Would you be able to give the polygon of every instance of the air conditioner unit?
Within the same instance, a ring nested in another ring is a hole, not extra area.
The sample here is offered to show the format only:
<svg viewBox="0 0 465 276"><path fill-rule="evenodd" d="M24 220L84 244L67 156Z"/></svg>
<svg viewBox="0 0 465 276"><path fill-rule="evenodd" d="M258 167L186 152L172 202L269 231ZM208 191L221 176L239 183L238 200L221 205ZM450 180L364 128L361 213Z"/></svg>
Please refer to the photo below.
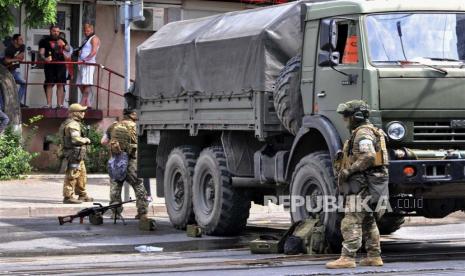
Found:
<svg viewBox="0 0 465 276"><path fill-rule="evenodd" d="M165 9L163 8L144 8L143 11L143 15L145 19L144 21L136 21L131 23L131 29L133 30L146 31L158 31L165 23Z"/></svg>

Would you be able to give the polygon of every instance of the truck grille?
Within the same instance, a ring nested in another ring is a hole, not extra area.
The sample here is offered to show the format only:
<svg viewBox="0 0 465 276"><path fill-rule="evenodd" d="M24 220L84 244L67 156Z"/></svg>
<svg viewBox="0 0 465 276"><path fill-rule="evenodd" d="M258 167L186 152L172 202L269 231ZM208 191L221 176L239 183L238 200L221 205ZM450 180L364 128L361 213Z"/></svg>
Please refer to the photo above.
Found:
<svg viewBox="0 0 465 276"><path fill-rule="evenodd" d="M453 129L450 124L447 120L446 122L414 122L413 137L414 142L431 142L446 143L450 142L454 143L461 142L465 142L465 129Z"/></svg>

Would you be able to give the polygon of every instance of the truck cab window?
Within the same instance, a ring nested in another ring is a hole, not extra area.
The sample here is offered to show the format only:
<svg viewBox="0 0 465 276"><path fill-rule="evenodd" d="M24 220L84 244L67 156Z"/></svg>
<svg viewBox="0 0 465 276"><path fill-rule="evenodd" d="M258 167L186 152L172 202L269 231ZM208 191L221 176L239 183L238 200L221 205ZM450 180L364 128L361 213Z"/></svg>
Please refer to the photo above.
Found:
<svg viewBox="0 0 465 276"><path fill-rule="evenodd" d="M340 52L340 64L358 64L358 48L357 44L358 38L357 34L356 25L348 22L341 22L337 24L338 28L338 39L336 51Z"/></svg>

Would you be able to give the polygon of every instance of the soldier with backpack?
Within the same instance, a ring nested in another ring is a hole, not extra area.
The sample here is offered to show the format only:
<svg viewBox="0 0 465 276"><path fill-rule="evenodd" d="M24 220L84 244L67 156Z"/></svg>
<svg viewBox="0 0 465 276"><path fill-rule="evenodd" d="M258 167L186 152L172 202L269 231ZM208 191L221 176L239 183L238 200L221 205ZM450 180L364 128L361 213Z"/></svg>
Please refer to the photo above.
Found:
<svg viewBox="0 0 465 276"><path fill-rule="evenodd" d="M121 196L122 188L125 181L133 187L136 197L137 214L136 219L141 220L139 225L141 230L152 230L153 221L147 217L148 209L148 202L146 198L146 191L142 182L137 176L137 163L136 159L137 153L137 142L136 125L137 115L135 111L124 108L123 115L123 120L114 122L107 130L102 140L102 144L109 145L111 156L108 166L108 170L110 175L110 204L122 202Z"/></svg>

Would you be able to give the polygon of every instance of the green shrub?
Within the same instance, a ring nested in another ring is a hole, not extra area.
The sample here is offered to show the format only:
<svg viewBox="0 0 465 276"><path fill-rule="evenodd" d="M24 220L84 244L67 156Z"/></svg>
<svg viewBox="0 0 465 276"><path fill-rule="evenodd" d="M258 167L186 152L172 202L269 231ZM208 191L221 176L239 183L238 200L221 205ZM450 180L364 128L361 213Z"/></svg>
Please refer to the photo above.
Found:
<svg viewBox="0 0 465 276"><path fill-rule="evenodd" d="M88 137L91 141L91 143L89 146L87 154L86 165L87 172L94 173L107 173L107 164L109 157L109 152L106 146L102 146L100 143L101 139L103 136L103 132L99 130L96 126L89 126Z"/></svg>
<svg viewBox="0 0 465 276"><path fill-rule="evenodd" d="M103 132L95 126L89 126L89 125L84 127L88 128L83 132L87 132L86 136L91 140L91 144L87 147L87 156L85 161L86 169L88 173L107 173L107 164L109 157L109 153L108 149L104 146L100 144L101 139L103 136ZM62 150L62 141L58 133L53 135L49 135L48 138L52 143L58 146L58 150L55 154L59 157Z"/></svg>
<svg viewBox="0 0 465 276"><path fill-rule="evenodd" d="M30 173L33 167L30 165L30 161L38 155L38 153L30 153L23 149L24 145L24 141L22 142L20 134L13 131L12 127L8 127L5 131L3 135L0 136L0 180L7 180L11 179L20 178L24 175Z"/></svg>

